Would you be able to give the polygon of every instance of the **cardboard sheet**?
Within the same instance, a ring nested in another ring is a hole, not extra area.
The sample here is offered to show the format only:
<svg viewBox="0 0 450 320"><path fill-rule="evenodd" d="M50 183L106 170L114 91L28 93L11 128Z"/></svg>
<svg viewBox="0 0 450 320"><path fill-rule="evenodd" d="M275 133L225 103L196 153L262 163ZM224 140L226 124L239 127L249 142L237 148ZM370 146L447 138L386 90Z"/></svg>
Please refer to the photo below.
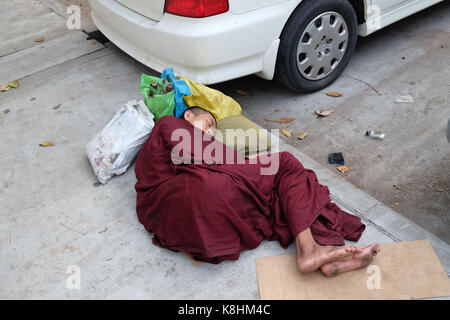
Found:
<svg viewBox="0 0 450 320"><path fill-rule="evenodd" d="M256 259L256 263L260 295L261 299L271 299L275 300L286 299L290 300L359 299L415 299L435 297L450 296L450 281L432 247L428 240L418 240L420 241L387 243L380 245L381 250L369 266L358 270L342 274L332 278L325 277L319 270L310 274L303 274L298 270L296 260L297 254L275 256Z"/></svg>

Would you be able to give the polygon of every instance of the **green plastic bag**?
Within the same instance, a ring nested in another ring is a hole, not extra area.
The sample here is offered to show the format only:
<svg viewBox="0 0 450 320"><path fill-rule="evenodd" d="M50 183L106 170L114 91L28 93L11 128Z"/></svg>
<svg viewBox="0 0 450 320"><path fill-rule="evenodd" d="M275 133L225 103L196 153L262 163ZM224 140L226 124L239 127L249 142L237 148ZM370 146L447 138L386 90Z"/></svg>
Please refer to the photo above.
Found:
<svg viewBox="0 0 450 320"><path fill-rule="evenodd" d="M142 74L141 79L141 84L139 90L141 93L145 95L145 103L147 107L154 116L154 122L158 121L162 117L166 115L174 115L175 109L175 92L173 89L170 93L165 93L167 85L171 84L167 80ZM157 88L151 86L152 82L156 82Z"/></svg>

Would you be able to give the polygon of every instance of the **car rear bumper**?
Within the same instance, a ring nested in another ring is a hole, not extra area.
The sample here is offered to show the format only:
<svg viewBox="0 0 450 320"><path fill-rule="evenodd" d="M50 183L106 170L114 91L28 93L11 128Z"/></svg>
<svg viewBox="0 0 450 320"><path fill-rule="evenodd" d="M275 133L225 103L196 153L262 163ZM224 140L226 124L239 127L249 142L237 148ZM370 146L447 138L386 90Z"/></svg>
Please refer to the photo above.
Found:
<svg viewBox="0 0 450 320"><path fill-rule="evenodd" d="M266 79L272 79L275 66L280 34L285 23L289 16L291 0L242 14L234 14L230 12L215 16L201 19L193 19L169 14L165 14L160 21L151 20L129 9L113 0L90 0L93 11L92 17L95 24L109 39L121 49L137 60L159 72L168 67L173 67L177 75L185 76L204 84L210 84L224 81L255 73Z"/></svg>

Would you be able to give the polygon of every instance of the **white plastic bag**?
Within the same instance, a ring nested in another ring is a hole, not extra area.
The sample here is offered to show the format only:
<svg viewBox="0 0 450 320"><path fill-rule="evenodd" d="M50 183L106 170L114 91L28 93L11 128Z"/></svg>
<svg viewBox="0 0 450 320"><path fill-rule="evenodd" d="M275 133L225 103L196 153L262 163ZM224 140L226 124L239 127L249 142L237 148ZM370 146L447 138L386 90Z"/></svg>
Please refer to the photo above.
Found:
<svg viewBox="0 0 450 320"><path fill-rule="evenodd" d="M142 100L138 102L132 100L119 110L113 118L85 147L86 154L91 164L96 177L102 184L106 184L114 175L119 175L125 172L135 158L150 134L154 126L153 116Z"/></svg>

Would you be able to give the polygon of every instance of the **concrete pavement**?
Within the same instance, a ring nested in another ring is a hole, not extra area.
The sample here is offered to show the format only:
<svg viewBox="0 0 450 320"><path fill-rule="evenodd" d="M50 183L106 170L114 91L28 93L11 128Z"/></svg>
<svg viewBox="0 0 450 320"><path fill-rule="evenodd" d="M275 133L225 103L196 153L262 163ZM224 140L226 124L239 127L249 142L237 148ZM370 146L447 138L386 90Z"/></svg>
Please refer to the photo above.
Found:
<svg viewBox="0 0 450 320"><path fill-rule="evenodd" d="M104 186L94 187L95 178L84 152L84 146L112 117L123 104L132 99L141 99L138 89L140 74L149 70L124 54L111 44L93 46L90 41L83 42L84 35L80 30L58 33L51 41L41 44L30 43L25 47L3 55L0 59L0 78L10 80L18 78L21 84L19 88L0 93L0 143L5 151L0 158L0 251L1 299L28 299L259 299L254 258L296 252L293 244L285 251L277 243L265 241L255 250L243 252L239 260L218 265L203 264L194 268L185 255L156 247L151 242L151 237L138 222L135 211L134 167ZM279 149L292 152L308 168L315 170L321 183L329 186L334 201L346 210L361 217L368 227L357 245L429 238L448 275L450 273L450 246L348 182L327 167L286 143L282 142ZM68 266L79 266L81 273L81 289L67 289ZM50 32L56 33L66 20L60 15ZM45 148L37 146L41 141L54 141L55 147Z"/></svg>

